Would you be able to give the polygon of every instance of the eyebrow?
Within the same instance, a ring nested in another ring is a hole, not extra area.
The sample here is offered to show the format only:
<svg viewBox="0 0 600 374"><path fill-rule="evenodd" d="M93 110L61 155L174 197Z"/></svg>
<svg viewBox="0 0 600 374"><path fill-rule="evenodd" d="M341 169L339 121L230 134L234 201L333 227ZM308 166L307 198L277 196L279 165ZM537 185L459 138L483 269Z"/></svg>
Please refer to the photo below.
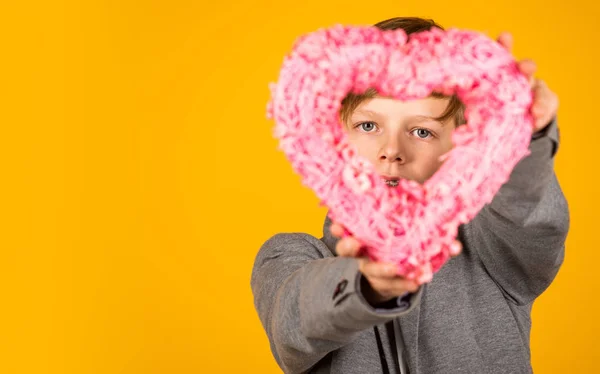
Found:
<svg viewBox="0 0 600 374"><path fill-rule="evenodd" d="M367 114L375 116L379 116L382 115L378 112L373 111L366 109L358 109L353 112L352 115L357 114Z"/></svg>
<svg viewBox="0 0 600 374"><path fill-rule="evenodd" d="M446 124L438 119L439 118L429 116L419 115L415 115L417 116L412 116L409 118L414 118L422 120L429 120L437 122L442 126L443 126Z"/></svg>

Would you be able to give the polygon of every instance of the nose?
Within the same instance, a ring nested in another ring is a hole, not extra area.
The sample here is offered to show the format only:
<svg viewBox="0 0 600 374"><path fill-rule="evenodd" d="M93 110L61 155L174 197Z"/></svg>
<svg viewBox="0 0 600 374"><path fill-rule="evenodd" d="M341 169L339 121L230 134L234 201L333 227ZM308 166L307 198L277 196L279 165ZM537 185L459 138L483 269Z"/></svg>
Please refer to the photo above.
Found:
<svg viewBox="0 0 600 374"><path fill-rule="evenodd" d="M396 162L404 163L406 158L405 153L397 136L393 136L388 139L387 140L381 149L379 155L379 161L386 161L391 163Z"/></svg>

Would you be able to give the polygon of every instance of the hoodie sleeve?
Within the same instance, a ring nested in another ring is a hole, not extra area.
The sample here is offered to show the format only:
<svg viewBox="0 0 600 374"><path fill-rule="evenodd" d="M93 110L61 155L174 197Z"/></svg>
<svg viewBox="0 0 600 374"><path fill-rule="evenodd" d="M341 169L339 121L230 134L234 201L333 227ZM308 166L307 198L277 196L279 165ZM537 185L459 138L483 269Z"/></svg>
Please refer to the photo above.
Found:
<svg viewBox="0 0 600 374"><path fill-rule="evenodd" d="M520 161L516 166L507 183L503 185L490 204L485 206L473 220L464 226L465 240L469 242L469 246L475 249L487 271L503 291L506 297L518 304L529 304L547 288L555 277L564 259L565 241L570 225L569 208L554 171L554 157L558 149L559 135L556 119L544 130L533 137L530 146L531 154Z"/></svg>
<svg viewBox="0 0 600 374"><path fill-rule="evenodd" d="M366 302L360 291L360 274L357 260L353 258L339 257L331 257L331 253L323 242L307 234L277 234L264 243L256 257L251 278L251 285L256 309L269 340L272 353L282 370L287 373L302 373L307 371L329 353L349 343L363 330L388 321L410 311L421 297L422 287L403 306L387 309L376 309Z"/></svg>

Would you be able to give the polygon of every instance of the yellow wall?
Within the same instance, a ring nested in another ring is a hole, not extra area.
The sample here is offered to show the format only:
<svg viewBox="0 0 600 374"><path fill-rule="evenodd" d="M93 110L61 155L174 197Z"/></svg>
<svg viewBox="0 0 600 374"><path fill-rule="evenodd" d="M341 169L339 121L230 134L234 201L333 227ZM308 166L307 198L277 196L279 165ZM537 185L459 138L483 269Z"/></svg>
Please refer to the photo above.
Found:
<svg viewBox="0 0 600 374"><path fill-rule="evenodd" d="M564 140L555 166L571 206L572 222L565 264L554 283L535 305L532 338L533 365L537 373L589 373L595 371L600 331L597 314L600 281L594 267L600 261L597 216L599 210L597 96L590 94L599 84L599 6L575 1L560 2L512 0L490 3L482 1L352 1L326 0L278 1L84 1L4 1L0 7L2 60L0 114L0 171L2 178L0 241L0 373L279 373L253 306L248 277L259 244L278 231L305 231L319 236L324 212L310 190L303 188L272 137L272 124L264 118L269 82L275 80L283 57L299 34L336 23L368 24L397 15L431 16L444 25L476 29L494 36L504 29L514 32L517 57L533 57L539 64L539 75L561 95L560 121Z"/></svg>

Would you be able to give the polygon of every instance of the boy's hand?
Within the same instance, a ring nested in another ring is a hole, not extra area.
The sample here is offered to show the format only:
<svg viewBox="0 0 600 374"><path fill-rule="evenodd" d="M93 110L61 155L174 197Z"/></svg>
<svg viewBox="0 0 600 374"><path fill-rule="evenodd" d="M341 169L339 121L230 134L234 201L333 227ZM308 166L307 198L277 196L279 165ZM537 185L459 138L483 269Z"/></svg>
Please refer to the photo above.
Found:
<svg viewBox="0 0 600 374"><path fill-rule="evenodd" d="M534 78L533 76L537 68L533 60L525 59L518 62L519 70L528 77L533 93L533 102L531 108L531 112L534 118L534 133L542 130L549 125L554 117L556 116L559 103L557 95L547 87L547 86L542 80ZM512 51L513 41L512 36L509 32L504 32L499 35L497 42L510 52Z"/></svg>
<svg viewBox="0 0 600 374"><path fill-rule="evenodd" d="M351 236L342 238L344 231L343 225L333 222L330 228L331 233L335 236L341 239L337 242L336 251L339 256L348 257L355 257L359 262L359 270L369 283L362 286L363 295L368 302L372 305L384 302L409 292L413 292L417 291L420 285L415 281L406 279L397 275L397 269L395 264L391 263L374 262L367 257L360 256L361 243L355 238ZM455 244L459 249L456 254L460 253L462 249L460 242L456 241Z"/></svg>

